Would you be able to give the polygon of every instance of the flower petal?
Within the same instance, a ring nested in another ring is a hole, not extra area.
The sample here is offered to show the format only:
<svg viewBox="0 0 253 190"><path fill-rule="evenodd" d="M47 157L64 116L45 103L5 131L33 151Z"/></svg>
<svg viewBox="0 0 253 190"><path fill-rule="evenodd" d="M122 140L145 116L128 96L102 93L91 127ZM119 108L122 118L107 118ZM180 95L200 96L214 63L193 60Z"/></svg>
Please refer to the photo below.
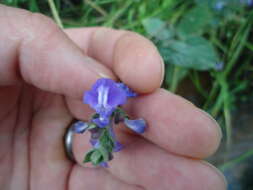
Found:
<svg viewBox="0 0 253 190"><path fill-rule="evenodd" d="M109 166L107 162L106 162L102 162L99 164L101 167L108 168Z"/></svg>
<svg viewBox="0 0 253 190"><path fill-rule="evenodd" d="M83 99L84 103L89 104L91 108L95 109L97 113L104 115L107 113L107 116L111 114L116 107L125 103L127 99L127 97L125 91L117 86L117 83L111 79L101 78L96 81L96 82L89 91L85 92L84 98Z"/></svg>
<svg viewBox="0 0 253 190"><path fill-rule="evenodd" d="M124 90L126 94L127 97L136 97L137 95L137 93L136 93L129 88L128 86L123 83L117 83L117 86Z"/></svg>
<svg viewBox="0 0 253 190"><path fill-rule="evenodd" d="M145 120L141 119L134 120L130 120L126 118L124 121L125 125L137 133L139 133L140 134L144 132L146 128L146 124Z"/></svg>
<svg viewBox="0 0 253 190"><path fill-rule="evenodd" d="M79 121L75 123L74 122L72 129L75 133L84 133L85 131L88 127L89 126L88 123L80 121Z"/></svg>
<svg viewBox="0 0 253 190"><path fill-rule="evenodd" d="M113 150L114 152L118 152L122 150L123 149L123 145L117 141L114 143L114 147Z"/></svg>
<svg viewBox="0 0 253 190"><path fill-rule="evenodd" d="M96 118L91 121L96 124L98 127L103 128L107 126L110 122L111 121L107 118L102 118L104 119L98 118Z"/></svg>

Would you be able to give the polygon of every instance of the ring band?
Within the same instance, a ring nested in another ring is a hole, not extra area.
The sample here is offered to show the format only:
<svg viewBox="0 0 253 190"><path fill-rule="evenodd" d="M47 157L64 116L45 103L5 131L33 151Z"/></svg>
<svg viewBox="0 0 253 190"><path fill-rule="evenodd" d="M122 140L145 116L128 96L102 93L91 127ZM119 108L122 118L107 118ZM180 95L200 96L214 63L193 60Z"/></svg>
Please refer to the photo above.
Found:
<svg viewBox="0 0 253 190"><path fill-rule="evenodd" d="M73 123L75 122L71 122L70 126L67 129L66 133L64 137L64 141L65 151L68 158L72 161L76 163L76 161L74 157L73 150L73 136L74 138Z"/></svg>

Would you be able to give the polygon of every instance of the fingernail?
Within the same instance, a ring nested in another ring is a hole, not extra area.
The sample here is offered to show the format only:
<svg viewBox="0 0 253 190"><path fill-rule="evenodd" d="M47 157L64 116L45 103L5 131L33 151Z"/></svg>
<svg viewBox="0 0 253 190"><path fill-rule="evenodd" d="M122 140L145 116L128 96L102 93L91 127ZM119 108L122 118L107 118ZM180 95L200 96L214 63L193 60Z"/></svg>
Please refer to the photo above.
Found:
<svg viewBox="0 0 253 190"><path fill-rule="evenodd" d="M211 168L211 170L215 172L219 178L219 180L220 178L222 182L221 182L222 184L220 185L224 188L221 188L225 190L227 189L227 184L228 186L227 181L225 177L221 171L219 170L214 166L208 162L203 160L204 161L201 161L203 164L210 168Z"/></svg>
<svg viewBox="0 0 253 190"><path fill-rule="evenodd" d="M205 111L201 109L199 109L202 113L208 117L214 125L218 128L218 133L220 138L220 140L223 136L221 128L217 122L210 114Z"/></svg>
<svg viewBox="0 0 253 190"><path fill-rule="evenodd" d="M85 57L87 65L86 63L86 67L87 66L100 77L105 78L109 78L113 79L115 78L112 72L108 69L102 65L100 64L95 60L89 57Z"/></svg>
<svg viewBox="0 0 253 190"><path fill-rule="evenodd" d="M103 78L111 78L111 77L103 73L97 72L98 74L99 75Z"/></svg>
<svg viewBox="0 0 253 190"><path fill-rule="evenodd" d="M165 73L165 66L163 58L160 56L161 67L161 71L162 75L160 85L161 86L163 82Z"/></svg>

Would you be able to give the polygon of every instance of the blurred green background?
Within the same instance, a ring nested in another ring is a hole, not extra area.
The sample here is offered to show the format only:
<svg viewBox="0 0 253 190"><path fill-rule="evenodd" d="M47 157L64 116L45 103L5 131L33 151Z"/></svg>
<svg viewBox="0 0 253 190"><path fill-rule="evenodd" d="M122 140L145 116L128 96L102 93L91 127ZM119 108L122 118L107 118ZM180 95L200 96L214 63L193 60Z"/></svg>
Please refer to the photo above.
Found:
<svg viewBox="0 0 253 190"><path fill-rule="evenodd" d="M165 61L166 71L163 87L183 96L208 112L217 119L221 126L224 135L221 147L216 154L208 160L214 164L225 174L229 182L229 190L253 189L253 184L251 180L253 176L253 118L251 113L253 109L252 91L253 87L253 37L252 33L253 15L253 0L53 0L0 0L4 4L29 10L33 12L39 12L54 18L58 26L66 28L75 27L104 26L129 30L137 32L152 40L159 50Z"/></svg>

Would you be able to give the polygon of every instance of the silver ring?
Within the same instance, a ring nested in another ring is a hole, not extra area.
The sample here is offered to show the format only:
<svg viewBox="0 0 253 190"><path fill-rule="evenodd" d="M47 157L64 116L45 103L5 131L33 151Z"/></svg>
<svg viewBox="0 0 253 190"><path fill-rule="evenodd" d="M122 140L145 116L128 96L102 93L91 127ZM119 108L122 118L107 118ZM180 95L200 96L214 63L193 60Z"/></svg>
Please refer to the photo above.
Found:
<svg viewBox="0 0 253 190"><path fill-rule="evenodd" d="M64 137L64 141L65 151L68 158L72 161L76 163L76 161L74 157L73 150L73 140L74 134L73 127L74 122L71 122L70 126L67 129L66 133Z"/></svg>

